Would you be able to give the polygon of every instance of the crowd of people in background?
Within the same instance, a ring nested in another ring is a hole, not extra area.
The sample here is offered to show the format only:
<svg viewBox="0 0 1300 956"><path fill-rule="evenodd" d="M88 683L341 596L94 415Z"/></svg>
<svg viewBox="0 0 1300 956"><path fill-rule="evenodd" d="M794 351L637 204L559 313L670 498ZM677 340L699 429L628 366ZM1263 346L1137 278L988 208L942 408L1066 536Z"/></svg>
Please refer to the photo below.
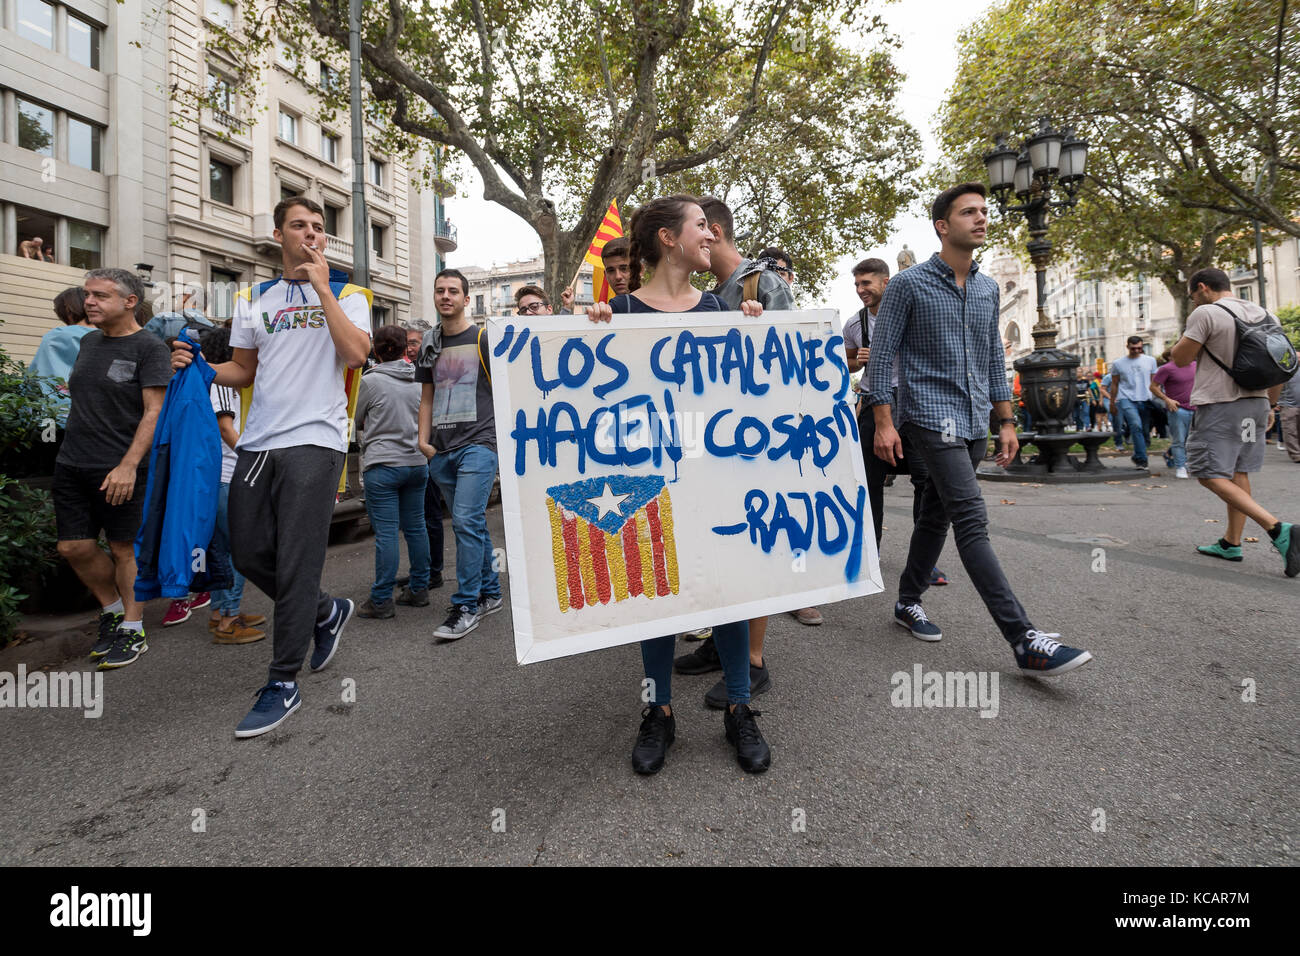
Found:
<svg viewBox="0 0 1300 956"><path fill-rule="evenodd" d="M235 736L254 737L276 728L302 705L299 671L328 666L353 616L383 621L431 604L430 592L443 587L444 514L455 539L455 588L435 638L459 641L504 606L499 564L486 517L498 466L490 350L485 330L466 315L469 281L456 269L442 269L433 280L436 321L427 333L390 325L372 329L369 293L328 268L322 207L303 196L279 202L273 216L282 274L239 293L229 327L183 302L180 311L151 316L140 278L122 269L96 269L53 301L62 325L47 333L31 366L59 404L65 432L52 485L60 551L102 607L92 656L104 670L128 666L149 650L136 583L136 541L156 494L145 500L155 427L174 373L202 374L221 444L206 559L214 590L174 594L161 623L173 627L205 607L214 644L253 644L267 637L267 617L242 610L246 580L274 601L270 671ZM883 489L904 473L913 485L913 525L891 618L920 641L938 642L944 634L922 606L926 589L948 582L936 565L951 527L963 567L1023 673L1056 676L1090 661L1091 654L1036 626L1012 589L988 540L988 516L974 470L985 457L991 420L1000 464L1013 460L1019 445L1014 407L1022 383L1008 380L998 326L998 288L974 259L988 225L984 186L968 182L942 192L930 210L941 251L893 275L883 259L865 258L851 270L861 309L844 326L845 358L856 380L857 417L877 547L883 542ZM1075 385L1074 428L1112 431L1116 448L1131 446L1133 465L1145 469L1152 430L1171 439L1166 461L1179 478L1196 477L1228 506L1226 535L1200 553L1239 562L1244 521L1259 522L1283 558L1286 575L1300 575L1300 534L1253 501L1248 475L1261 467L1265 441L1249 442L1234 431L1248 418L1264 440L1277 422L1279 446L1300 463L1300 375L1271 390L1243 389L1203 349L1232 362L1234 316L1255 320L1258 307L1232 297L1223 272L1202 269L1188 283L1196 306L1183 337L1157 360L1135 335L1107 372L1080 367ZM732 212L719 198L678 195L649 200L631 215L628 236L607 241L600 255L613 298L586 308L587 318L603 323L627 314L741 312L748 318L794 308L795 268L789 253L772 246L751 259L737 249ZM637 773L657 773L676 735L671 676L722 672L703 700L724 715L724 731L745 771L765 771L772 755L749 704L772 687L764 617L703 628L693 651L674 658L677 634L642 641L643 666L654 695L643 711L631 760ZM374 535L374 581L359 602L322 589L331 518L354 426L366 509ZM517 316L540 317L570 312L573 289L565 288L559 313L542 287L527 284L513 293ZM348 372L363 373L350 414L345 383ZM791 611L802 625L822 624L817 607ZM407 542L408 574L400 578L400 540ZM699 274L712 275L710 292L692 283ZM1033 430L1021 399L1022 427Z"/></svg>

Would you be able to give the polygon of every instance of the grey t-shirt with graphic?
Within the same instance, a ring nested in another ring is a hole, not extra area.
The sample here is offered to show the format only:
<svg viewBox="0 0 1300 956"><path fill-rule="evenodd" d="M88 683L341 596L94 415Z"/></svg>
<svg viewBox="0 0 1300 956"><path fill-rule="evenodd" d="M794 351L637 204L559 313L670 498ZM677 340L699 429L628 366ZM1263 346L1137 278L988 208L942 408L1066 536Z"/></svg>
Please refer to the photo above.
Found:
<svg viewBox="0 0 1300 956"><path fill-rule="evenodd" d="M64 439L57 458L58 463L79 468L111 470L117 466L130 446L143 414L143 388L166 387L171 376L170 350L158 337L143 330L125 336L107 337L98 329L82 337L79 354L68 379L71 404ZM140 465L148 468L147 457Z"/></svg>
<svg viewBox="0 0 1300 956"><path fill-rule="evenodd" d="M479 444L497 450L490 372L490 359L486 333L475 325L453 336L442 334L441 351L431 366L421 363L425 358L423 347L415 369L415 382L433 384L431 443L438 452L452 451L471 444Z"/></svg>

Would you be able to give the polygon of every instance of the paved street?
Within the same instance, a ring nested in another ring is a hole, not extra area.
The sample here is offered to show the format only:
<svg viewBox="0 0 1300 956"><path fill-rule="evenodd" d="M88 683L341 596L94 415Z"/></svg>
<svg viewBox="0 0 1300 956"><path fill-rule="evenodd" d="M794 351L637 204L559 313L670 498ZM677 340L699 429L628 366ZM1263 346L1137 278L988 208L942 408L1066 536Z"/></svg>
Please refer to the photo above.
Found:
<svg viewBox="0 0 1300 956"><path fill-rule="evenodd" d="M515 664L508 607L459 644L435 645L429 635L443 616L449 585L429 609L401 609L395 622L354 621L329 669L303 678L304 705L277 733L237 742L232 732L264 678L271 642L242 647L210 645L201 611L186 625L164 631L155 624L164 606L151 606L150 652L136 665L105 675L106 707L98 721L69 710L0 710L0 864L569 864L573 863L1292 864L1300 862L1297 656L1300 579L1288 580L1262 532L1239 566L1196 556L1192 548L1223 533L1223 510L1203 488L1167 474L1139 481L1059 488L985 483L995 546L1034 623L1094 652L1096 662L1053 683L1021 678L950 545L941 565L954 582L927 595L926 608L946 633L941 644L918 643L891 622L890 608L910 526L910 487L904 479L887 491L883 594L823 608L826 625L807 629L785 614L771 621L768 657L775 688L757 703L775 761L765 776L744 775L723 737L721 713L705 710L701 697L717 675L674 679L679 736L661 775L638 778L628 764L638 720L641 665L636 645L521 668ZM998 712L891 707L891 675L918 665L938 671L1001 671ZM332 548L324 583L336 593L362 599L374 561L371 539ZM1300 469L1272 448L1255 492L1266 507L1300 516ZM270 612L270 603L250 586L246 610ZM341 701L346 677L356 681L356 704ZM1256 702L1242 702L1245 678L1256 681ZM196 809L205 811L206 833L191 832ZM489 514L495 542L501 543L500 510ZM1101 545L1106 571L1092 571Z"/></svg>

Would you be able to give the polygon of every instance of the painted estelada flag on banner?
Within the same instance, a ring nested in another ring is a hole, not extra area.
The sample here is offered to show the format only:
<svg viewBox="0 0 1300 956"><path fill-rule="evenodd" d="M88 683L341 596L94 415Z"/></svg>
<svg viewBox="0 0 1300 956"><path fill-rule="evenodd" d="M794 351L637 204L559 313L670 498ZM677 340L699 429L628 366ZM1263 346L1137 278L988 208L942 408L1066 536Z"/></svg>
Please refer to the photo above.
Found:
<svg viewBox="0 0 1300 956"><path fill-rule="evenodd" d="M608 240L624 236L616 201L612 201L585 256L585 261L593 266L593 293L595 302L608 302L612 291L605 277L601 252Z"/></svg>
<svg viewBox="0 0 1300 956"><path fill-rule="evenodd" d="M609 475L546 488L546 504L551 526L556 593L561 612L641 597L647 599L676 595L680 589L670 495L662 476Z"/></svg>

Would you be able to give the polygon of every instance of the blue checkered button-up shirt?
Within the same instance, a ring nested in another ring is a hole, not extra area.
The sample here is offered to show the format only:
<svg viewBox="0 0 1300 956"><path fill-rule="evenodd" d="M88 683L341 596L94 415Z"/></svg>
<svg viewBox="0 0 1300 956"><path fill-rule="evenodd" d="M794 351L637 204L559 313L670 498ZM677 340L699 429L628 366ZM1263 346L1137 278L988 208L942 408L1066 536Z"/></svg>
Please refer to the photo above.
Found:
<svg viewBox="0 0 1300 956"><path fill-rule="evenodd" d="M978 271L978 263L973 262L963 289L957 286L954 271L936 253L928 260L898 273L886 287L872 338L867 385L870 405L892 404L891 371L896 354L899 359L899 419L933 431L947 432L968 441L986 437L992 401L1011 401L1012 394L1006 378L1003 347L998 328L1000 294L996 281Z"/></svg>

